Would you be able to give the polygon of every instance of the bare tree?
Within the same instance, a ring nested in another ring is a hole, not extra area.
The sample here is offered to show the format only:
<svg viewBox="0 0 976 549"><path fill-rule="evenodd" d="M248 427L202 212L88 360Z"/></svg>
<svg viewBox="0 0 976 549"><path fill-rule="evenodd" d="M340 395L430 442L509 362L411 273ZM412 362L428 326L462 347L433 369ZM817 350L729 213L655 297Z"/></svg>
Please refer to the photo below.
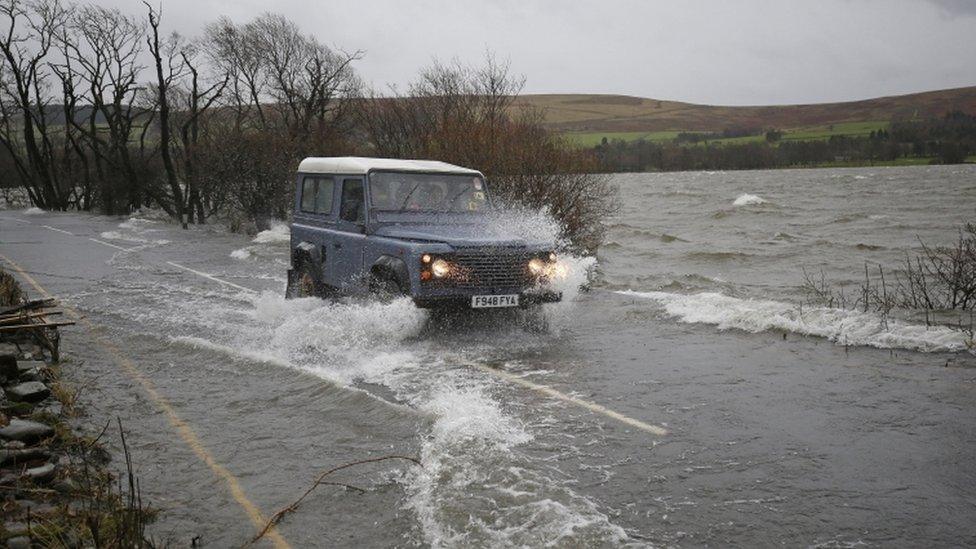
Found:
<svg viewBox="0 0 976 549"><path fill-rule="evenodd" d="M202 123L212 106L220 99L230 80L230 74L223 74L222 78L208 85L202 84L199 66L201 61L200 50L196 45L188 45L180 50L180 55L189 75L186 89L179 90L183 97L183 110L178 114L182 164L182 173L186 188L186 210L190 222L203 223L223 202L221 189L205 185L198 172L197 159Z"/></svg>
<svg viewBox="0 0 976 549"><path fill-rule="evenodd" d="M0 17L6 27L0 33L0 52L3 58L0 68L0 142L13 159L19 176L33 203L41 207L62 210L68 207L69 189L58 177L55 145L49 131L48 119L51 105L47 67L47 61L60 31L69 13L58 0L45 0L29 3L18 0L3 0L0 4Z"/></svg>
<svg viewBox="0 0 976 549"><path fill-rule="evenodd" d="M180 38L174 34L170 40L161 44L159 33L161 12L154 9L149 3L144 1L147 8L150 33L146 40L154 61L156 77L156 104L159 121L159 147L169 194L168 200L161 200L160 205L172 216L182 221L183 229L187 228L188 218L186 211L186 202L182 186L180 185L171 153L171 139L170 112L168 92L174 80L180 77L183 70L182 59L176 52L179 48Z"/></svg>
<svg viewBox="0 0 976 549"><path fill-rule="evenodd" d="M605 176L595 175L596 159L588 153L575 150L543 127L540 114L532 111L516 111L513 106L525 80L509 73L508 65L496 61L489 53L484 67L474 68L457 63L445 64L437 62L423 71L406 96L398 94L392 98L373 97L358 103L360 125L374 151L379 155L426 157L477 167L486 174L496 194L513 206L547 210L562 226L563 234L577 248L592 252L602 239L606 219L616 208L616 195Z"/></svg>
<svg viewBox="0 0 976 549"><path fill-rule="evenodd" d="M351 64L362 57L362 52L337 52L319 42L313 37L302 34L296 24L279 14L266 13L247 25L248 32L257 42L268 84L268 94L278 109L280 121L292 135L324 134L340 112L336 98L350 95L359 83L351 68Z"/></svg>
<svg viewBox="0 0 976 549"><path fill-rule="evenodd" d="M78 209L91 210L94 204L94 193L89 154L83 135L77 128L77 118L81 110L79 102L83 100L78 88L79 80L71 56L71 49L68 45L73 43L74 38L70 33L70 26L66 24L61 26L57 42L61 60L49 63L49 67L61 82L64 144L64 173L78 173L70 166L71 158L75 156L80 164L80 192L78 192L78 180L72 187L73 194L72 203Z"/></svg>
<svg viewBox="0 0 976 549"><path fill-rule="evenodd" d="M260 128L267 128L267 123L262 102L265 97L266 75L264 68L264 59L260 51L260 41L253 25L238 26L226 17L222 17L205 28L206 49L212 63L228 76L229 90L225 104L235 112L234 124L236 131L242 131L251 120L253 113Z"/></svg>
<svg viewBox="0 0 976 549"><path fill-rule="evenodd" d="M141 87L138 82L143 66L139 63L143 27L135 20L116 10L87 5L80 8L70 22L75 39L65 42L69 60L77 70L77 77L87 88L87 97L91 102L91 108L84 124L69 120L85 137L92 152L96 177L99 181L102 206L107 213L114 213L123 206L118 202L125 193L125 207L140 208L145 202L145 179L141 165L145 158L133 159L130 143L140 123L143 138L152 117L152 109L141 108L138 103Z"/></svg>

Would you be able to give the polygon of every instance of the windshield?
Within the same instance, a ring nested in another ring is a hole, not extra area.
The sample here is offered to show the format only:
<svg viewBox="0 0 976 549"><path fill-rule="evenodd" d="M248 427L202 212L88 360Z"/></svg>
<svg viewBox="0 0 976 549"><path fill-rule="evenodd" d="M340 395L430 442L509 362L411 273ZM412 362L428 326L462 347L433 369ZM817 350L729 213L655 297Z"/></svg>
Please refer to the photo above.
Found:
<svg viewBox="0 0 976 549"><path fill-rule="evenodd" d="M372 172L369 183L371 203L373 210L397 212L478 212L487 210L489 206L483 180L478 176L465 175L380 172Z"/></svg>

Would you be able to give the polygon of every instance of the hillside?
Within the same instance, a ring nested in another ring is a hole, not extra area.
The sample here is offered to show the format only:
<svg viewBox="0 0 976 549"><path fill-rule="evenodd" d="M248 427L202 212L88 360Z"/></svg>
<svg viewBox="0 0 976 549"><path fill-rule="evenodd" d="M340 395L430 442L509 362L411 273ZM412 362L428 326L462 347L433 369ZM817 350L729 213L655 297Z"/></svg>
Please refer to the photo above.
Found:
<svg viewBox="0 0 976 549"><path fill-rule="evenodd" d="M645 134L658 134L646 137L671 138L676 131L705 131L718 132L731 127L792 129L826 127L839 124L866 128L884 125L894 119L927 118L955 110L976 114L976 86L838 103L772 106L713 106L617 95L557 94L523 95L517 104L540 108L544 111L546 125L554 130L583 137L588 134L629 137Z"/></svg>

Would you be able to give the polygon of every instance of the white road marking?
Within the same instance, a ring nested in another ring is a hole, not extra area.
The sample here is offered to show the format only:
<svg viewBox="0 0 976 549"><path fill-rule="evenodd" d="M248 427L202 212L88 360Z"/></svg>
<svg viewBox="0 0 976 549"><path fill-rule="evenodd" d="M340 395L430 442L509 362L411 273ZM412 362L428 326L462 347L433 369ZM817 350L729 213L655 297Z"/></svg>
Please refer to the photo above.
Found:
<svg viewBox="0 0 976 549"><path fill-rule="evenodd" d="M128 252L134 251L132 249L126 248L107 242L93 238L88 238L88 240L110 247L114 248L121 251Z"/></svg>
<svg viewBox="0 0 976 549"><path fill-rule="evenodd" d="M0 217L0 220L5 220L12 221L24 224L33 224L30 221L13 218L7 217Z"/></svg>
<svg viewBox="0 0 976 549"><path fill-rule="evenodd" d="M93 238L88 238L88 240L125 252L132 252L134 249L125 248L117 245ZM57 232L71 236L79 236L68 231L47 225L40 225L44 228ZM26 224L32 224L30 221L15 219L16 218L0 217L0 220L8 220Z"/></svg>
<svg viewBox="0 0 976 549"><path fill-rule="evenodd" d="M577 406L647 432L657 436L663 436L670 434L668 430L662 427L644 422L624 415L598 404L576 398L546 386L534 383L511 373L481 364L470 362L465 362L466 365L510 382L530 389L548 396Z"/></svg>
<svg viewBox="0 0 976 549"><path fill-rule="evenodd" d="M566 394L546 386L532 382L508 372L473 362L466 362L465 365L479 370L520 386L525 387L542 394L566 402L612 419L629 426L639 429L657 436L664 436L670 433L667 429L632 418L598 404L580 399ZM187 267L168 260L167 264L220 284L253 294L257 293L255 290L221 279L213 275ZM131 250L89 237L89 240L127 252ZM72 233L44 225L45 228L68 234Z"/></svg>
<svg viewBox="0 0 976 549"><path fill-rule="evenodd" d="M73 233L57 228L46 225L42 225L42 227L54 231L72 236L76 236Z"/></svg>
<svg viewBox="0 0 976 549"><path fill-rule="evenodd" d="M583 400L566 394L546 386L537 384L510 373L473 362L465 362L464 364L512 383L525 387L542 394L574 405L652 434L658 436L663 436L670 434L668 430L660 426L649 424L627 416L598 404ZM248 293L257 293L256 291L218 278L212 275L167 260L167 264L226 286L232 287Z"/></svg>
<svg viewBox="0 0 976 549"><path fill-rule="evenodd" d="M198 271L174 262L167 261L167 264L197 275L217 283L232 287L245 292L256 294L255 290L226 281L204 272Z"/></svg>

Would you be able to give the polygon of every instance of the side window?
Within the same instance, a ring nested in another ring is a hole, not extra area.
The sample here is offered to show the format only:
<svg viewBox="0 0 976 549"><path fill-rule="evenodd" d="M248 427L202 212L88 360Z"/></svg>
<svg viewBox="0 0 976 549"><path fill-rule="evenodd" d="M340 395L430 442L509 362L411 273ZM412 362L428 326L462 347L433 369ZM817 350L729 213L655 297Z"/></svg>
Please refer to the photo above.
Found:
<svg viewBox="0 0 976 549"><path fill-rule="evenodd" d="M301 211L307 213L313 213L315 209L316 193L318 185L316 179L307 177L303 181L302 187L301 206Z"/></svg>
<svg viewBox="0 0 976 549"><path fill-rule="evenodd" d="M332 214L334 189L334 181L331 179L318 179L318 189L315 204L315 213L322 214L328 215Z"/></svg>
<svg viewBox="0 0 976 549"><path fill-rule="evenodd" d="M344 221L355 223L362 223L365 219L365 210L363 186L362 180L356 179L347 179L343 183L340 212L340 218Z"/></svg>
<svg viewBox="0 0 976 549"><path fill-rule="evenodd" d="M328 178L312 177L306 177L303 181L302 187L301 208L301 212L331 215L334 192L334 181Z"/></svg>

